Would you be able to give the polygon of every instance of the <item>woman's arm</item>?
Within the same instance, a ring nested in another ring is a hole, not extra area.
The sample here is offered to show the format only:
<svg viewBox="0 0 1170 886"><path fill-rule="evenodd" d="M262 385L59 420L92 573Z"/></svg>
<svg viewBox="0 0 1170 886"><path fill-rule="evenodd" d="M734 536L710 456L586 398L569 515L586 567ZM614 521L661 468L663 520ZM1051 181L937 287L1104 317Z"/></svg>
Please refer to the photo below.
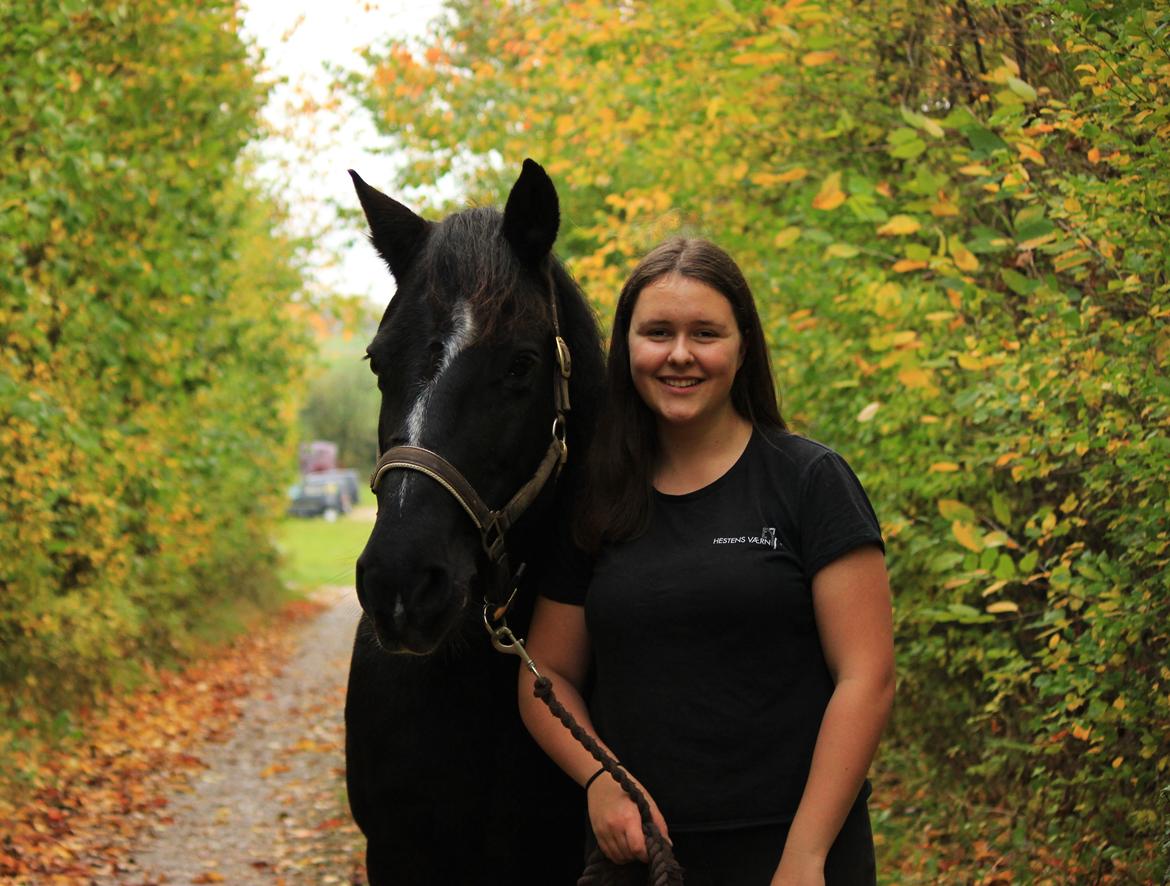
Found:
<svg viewBox="0 0 1170 886"><path fill-rule="evenodd" d="M555 602L542 597L537 599L526 646L541 673L551 681L557 698L579 724L596 739L596 734L580 691L586 678L590 662L590 648L583 607ZM618 864L647 859L640 816L635 805L611 776L603 774L589 787L587 797L591 824L603 853ZM519 681L519 706L522 719L538 744L577 783L583 785L600 768L595 759L533 693L534 675L526 668L521 666ZM665 837L667 833L666 825L652 799L647 795L657 824Z"/></svg>
<svg viewBox="0 0 1170 886"><path fill-rule="evenodd" d="M876 546L867 546L852 551L821 569L812 580L813 600L820 639L835 686L820 727L809 774L772 886L823 885L825 858L859 792L892 707L894 692L894 662L891 602L883 555Z"/></svg>

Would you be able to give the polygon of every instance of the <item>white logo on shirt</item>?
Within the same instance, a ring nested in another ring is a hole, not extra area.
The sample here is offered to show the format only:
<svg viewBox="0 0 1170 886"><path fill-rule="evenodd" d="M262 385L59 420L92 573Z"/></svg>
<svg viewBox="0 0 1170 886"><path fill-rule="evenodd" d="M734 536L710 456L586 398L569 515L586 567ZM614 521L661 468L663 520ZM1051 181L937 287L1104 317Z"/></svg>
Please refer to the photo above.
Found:
<svg viewBox="0 0 1170 886"><path fill-rule="evenodd" d="M717 537L713 538L712 544L749 544L766 546L775 549L782 546L776 536L776 531L774 527L764 527L759 536L747 536Z"/></svg>

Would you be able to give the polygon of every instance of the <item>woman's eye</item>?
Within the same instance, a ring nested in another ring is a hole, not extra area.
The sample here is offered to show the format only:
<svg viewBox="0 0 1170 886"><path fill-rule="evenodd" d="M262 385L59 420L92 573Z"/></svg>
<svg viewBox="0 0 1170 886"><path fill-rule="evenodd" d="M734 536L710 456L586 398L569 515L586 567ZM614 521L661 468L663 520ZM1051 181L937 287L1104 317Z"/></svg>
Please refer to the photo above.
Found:
<svg viewBox="0 0 1170 886"><path fill-rule="evenodd" d="M374 359L372 355L368 354L366 356L370 369L373 374L378 375L379 371Z"/></svg>

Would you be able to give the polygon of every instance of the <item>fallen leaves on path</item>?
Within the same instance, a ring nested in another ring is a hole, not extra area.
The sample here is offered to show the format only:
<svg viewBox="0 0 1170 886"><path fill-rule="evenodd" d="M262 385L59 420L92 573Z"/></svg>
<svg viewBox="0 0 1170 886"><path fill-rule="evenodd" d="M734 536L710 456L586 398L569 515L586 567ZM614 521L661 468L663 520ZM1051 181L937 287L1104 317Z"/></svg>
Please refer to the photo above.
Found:
<svg viewBox="0 0 1170 886"><path fill-rule="evenodd" d="M237 638L213 656L180 672L149 671L146 685L132 694L104 699L101 712L81 715L80 736L50 754L33 757L31 751L12 751L7 756L26 777L23 786L9 786L0 802L0 818L6 822L0 841L0 876L5 883L72 884L101 876L117 875L131 846L147 826L165 814L169 796L205 767L197 748L227 738L240 715L240 700L272 678L290 652L286 638L294 627L322 610L318 603L298 602L288 605L259 630ZM199 882L220 882L212 869Z"/></svg>

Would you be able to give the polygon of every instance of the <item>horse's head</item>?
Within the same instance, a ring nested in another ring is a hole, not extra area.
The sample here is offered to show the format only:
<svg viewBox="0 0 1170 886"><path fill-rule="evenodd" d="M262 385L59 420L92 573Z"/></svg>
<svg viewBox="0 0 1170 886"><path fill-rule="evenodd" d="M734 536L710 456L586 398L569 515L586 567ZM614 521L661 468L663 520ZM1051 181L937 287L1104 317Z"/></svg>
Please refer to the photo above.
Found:
<svg viewBox="0 0 1170 886"><path fill-rule="evenodd" d="M402 445L432 449L457 468L491 509L501 508L533 474L550 444L554 414L553 377L557 367L550 307L552 298L581 297L550 253L559 225L558 199L551 181L539 165L527 160L503 211L475 207L432 224L352 175L371 230L371 240L397 280L397 290L367 351L382 395L377 434L380 452ZM463 621L486 560L480 533L459 503L438 481L413 470L388 470L377 485L378 515L372 534L357 563L357 593L383 647L391 651L426 654L438 648L454 626Z"/></svg>

